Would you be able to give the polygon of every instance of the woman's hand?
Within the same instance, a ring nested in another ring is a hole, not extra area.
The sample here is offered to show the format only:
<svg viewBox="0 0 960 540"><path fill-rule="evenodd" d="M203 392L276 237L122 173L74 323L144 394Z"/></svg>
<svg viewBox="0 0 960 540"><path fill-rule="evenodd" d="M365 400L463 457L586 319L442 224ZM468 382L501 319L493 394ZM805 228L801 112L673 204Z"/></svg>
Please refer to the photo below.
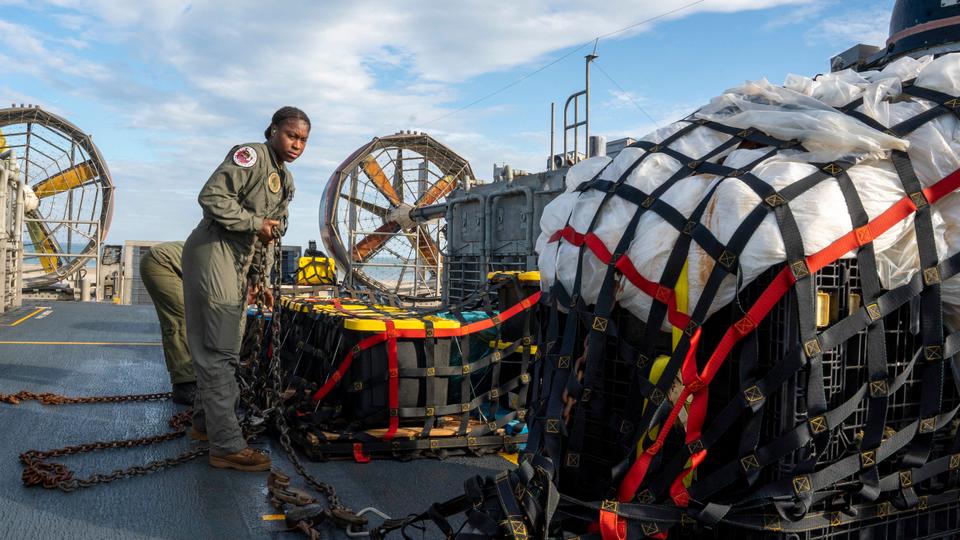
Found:
<svg viewBox="0 0 960 540"><path fill-rule="evenodd" d="M268 245L274 240L273 233L274 227L278 227L280 223L278 220L270 219L263 219L262 225L257 232L258 237L264 245Z"/></svg>
<svg viewBox="0 0 960 540"><path fill-rule="evenodd" d="M260 284L253 284L251 283L248 288L247 293L247 305L256 304L259 295L262 289L263 295L264 307L272 309L274 302L274 298L272 290L269 288L265 288Z"/></svg>

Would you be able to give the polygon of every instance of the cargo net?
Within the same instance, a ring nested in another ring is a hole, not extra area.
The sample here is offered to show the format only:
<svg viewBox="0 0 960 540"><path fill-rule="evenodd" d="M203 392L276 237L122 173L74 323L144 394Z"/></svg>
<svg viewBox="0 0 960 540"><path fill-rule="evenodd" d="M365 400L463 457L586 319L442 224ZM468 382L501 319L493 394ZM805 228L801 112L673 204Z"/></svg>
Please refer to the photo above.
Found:
<svg viewBox="0 0 960 540"><path fill-rule="evenodd" d="M520 273L493 275L489 284L458 305L426 310L379 304L356 298L281 298L281 357L288 383L286 415L294 441L313 459L350 458L363 462L376 457L442 457L452 454L477 454L516 450L526 439L526 399L537 348L532 336L539 331L534 313L540 295L538 277L530 284L520 279Z"/></svg>
<svg viewBox="0 0 960 540"><path fill-rule="evenodd" d="M530 505L532 494L521 481L514 497L527 533L546 536L548 525L604 539L665 536L669 529L731 535L731 527L763 534L809 533L949 504L955 516L960 442L957 432L958 333L960 317L960 198L953 193L960 185L960 54L898 60L879 72L842 72L812 79L790 76L783 88L759 80L729 91L685 120L658 131L615 157L588 160L567 172L567 189L545 209L538 249L544 299L550 310L536 373L526 458L534 467L530 476L559 488L560 503Z"/></svg>

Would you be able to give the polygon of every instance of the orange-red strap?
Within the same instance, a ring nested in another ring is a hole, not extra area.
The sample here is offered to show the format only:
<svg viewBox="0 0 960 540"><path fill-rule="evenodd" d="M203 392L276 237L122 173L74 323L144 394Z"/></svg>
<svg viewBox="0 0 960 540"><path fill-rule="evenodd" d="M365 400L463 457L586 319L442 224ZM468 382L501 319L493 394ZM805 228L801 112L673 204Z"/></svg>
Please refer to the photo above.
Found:
<svg viewBox="0 0 960 540"><path fill-rule="evenodd" d="M382 436L383 440L392 440L398 430L399 424L399 372L397 346L397 333L393 320L385 320L386 327L388 367L388 396L389 418L389 426L387 432Z"/></svg>
<svg viewBox="0 0 960 540"><path fill-rule="evenodd" d="M362 443L353 443L353 454L354 458L357 463L369 463L371 460L371 458L363 453Z"/></svg>
<svg viewBox="0 0 960 540"><path fill-rule="evenodd" d="M675 289L663 286L644 277L636 268L627 255L621 255L614 261L613 256L600 238L591 232L584 235L575 231L570 225L550 236L550 242L555 242L562 238L572 245L579 247L586 245L598 260L606 264L613 263L623 276L627 278L633 285L649 296L666 305L668 309L668 320L673 326L681 329L686 328L689 322L689 316L677 309Z"/></svg>
<svg viewBox="0 0 960 540"><path fill-rule="evenodd" d="M626 525L625 521L621 520L615 512L601 509L600 514L599 526L602 540L626 540Z"/></svg>
<svg viewBox="0 0 960 540"><path fill-rule="evenodd" d="M350 367L356 355L362 351L367 349L386 340L386 333L376 333L361 341L352 349L347 352L337 369L328 379L321 388L317 390L312 397L313 401L317 402L323 399L339 382L343 378Z"/></svg>

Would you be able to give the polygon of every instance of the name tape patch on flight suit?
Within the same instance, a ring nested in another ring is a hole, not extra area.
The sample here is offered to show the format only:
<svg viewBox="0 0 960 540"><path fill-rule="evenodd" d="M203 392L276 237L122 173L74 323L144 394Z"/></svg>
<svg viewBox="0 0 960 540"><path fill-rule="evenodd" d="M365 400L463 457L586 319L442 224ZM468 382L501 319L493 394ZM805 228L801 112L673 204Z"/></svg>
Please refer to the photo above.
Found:
<svg viewBox="0 0 960 540"><path fill-rule="evenodd" d="M245 168L253 166L257 160L257 153L251 146L243 146L234 152L233 157L233 161L238 165Z"/></svg>
<svg viewBox="0 0 960 540"><path fill-rule="evenodd" d="M272 193L278 193L281 188L281 182L279 174L274 172L269 175L268 180L268 187Z"/></svg>

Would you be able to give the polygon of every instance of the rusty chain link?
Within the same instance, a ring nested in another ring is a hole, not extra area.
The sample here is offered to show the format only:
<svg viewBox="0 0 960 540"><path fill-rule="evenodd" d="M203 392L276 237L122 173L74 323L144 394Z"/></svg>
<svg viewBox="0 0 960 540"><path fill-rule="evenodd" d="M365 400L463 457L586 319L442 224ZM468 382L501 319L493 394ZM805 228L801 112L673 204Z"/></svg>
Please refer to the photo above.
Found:
<svg viewBox="0 0 960 540"><path fill-rule="evenodd" d="M69 492L120 479L144 475L185 463L208 452L206 447L191 449L171 458L152 461L146 464L113 471L109 473L97 473L82 479L76 478L72 470L61 463L47 461L53 458L57 458L101 450L142 447L183 437L191 423L192 410L187 409L172 416L169 421L171 432L159 435L137 438L87 443L50 450L29 450L21 454L19 458L23 466L22 477L23 484L28 487L39 485L48 489L58 489ZM135 398L125 400L119 399L104 401L76 401L100 398L65 398L57 404L114 402L133 401L150 401L143 399L135 399L143 396L109 396L116 398L131 397ZM150 394L155 396L164 394Z"/></svg>
<svg viewBox="0 0 960 540"><path fill-rule="evenodd" d="M171 398L173 394L169 392L161 393L120 395L98 396L70 397L48 392L38 393L24 390L13 394L0 394L0 402L17 405L24 401L37 401L45 405L84 404L107 403L136 402L163 401Z"/></svg>

